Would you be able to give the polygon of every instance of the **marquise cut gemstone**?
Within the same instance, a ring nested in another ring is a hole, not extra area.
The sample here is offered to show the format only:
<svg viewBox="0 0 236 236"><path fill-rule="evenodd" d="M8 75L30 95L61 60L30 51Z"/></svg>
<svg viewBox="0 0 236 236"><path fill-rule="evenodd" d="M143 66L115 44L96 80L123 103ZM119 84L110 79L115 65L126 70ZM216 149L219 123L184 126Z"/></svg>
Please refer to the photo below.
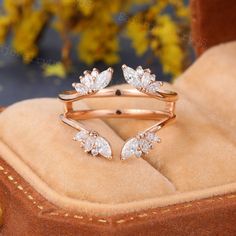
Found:
<svg viewBox="0 0 236 236"><path fill-rule="evenodd" d="M139 144L138 140L135 138L131 138L133 139L128 140L124 145L121 152L121 158L124 160L132 156L137 151Z"/></svg>
<svg viewBox="0 0 236 236"><path fill-rule="evenodd" d="M109 69L107 70L106 70L98 74L95 81L94 82L94 89L99 90L105 88L110 82L112 77L112 73Z"/></svg>
<svg viewBox="0 0 236 236"><path fill-rule="evenodd" d="M91 74L88 74L84 75L81 79L81 83L88 87L88 88L92 89L92 87L93 89L94 79Z"/></svg>
<svg viewBox="0 0 236 236"><path fill-rule="evenodd" d="M102 137L98 136L100 137L97 137L95 144L97 148L98 146L98 153L107 158L111 158L112 154L111 148L107 140Z"/></svg>
<svg viewBox="0 0 236 236"><path fill-rule="evenodd" d="M85 141L85 138L86 140L89 135L88 131L84 130L79 131L76 135L75 134L74 140L79 141Z"/></svg>
<svg viewBox="0 0 236 236"><path fill-rule="evenodd" d="M92 150L95 143L95 138L92 136L90 136L85 140L84 145L84 149L87 153L88 152Z"/></svg>
<svg viewBox="0 0 236 236"><path fill-rule="evenodd" d="M136 71L130 67L126 66L124 66L123 69L123 73L125 78L127 82L137 88L139 88L141 85L141 81L139 76L137 72L138 71Z"/></svg>
<svg viewBox="0 0 236 236"><path fill-rule="evenodd" d="M88 87L81 83L76 83L74 87L77 92L82 95L83 95L87 94L89 90Z"/></svg>
<svg viewBox="0 0 236 236"><path fill-rule="evenodd" d="M159 135L158 137L155 133L151 132L148 132L146 135L146 139L150 142L160 142L160 140Z"/></svg>
<svg viewBox="0 0 236 236"><path fill-rule="evenodd" d="M136 150L134 154L137 158L140 158L142 155L142 151L140 150Z"/></svg>
<svg viewBox="0 0 236 236"><path fill-rule="evenodd" d="M98 70L94 69L93 70L91 73L92 77L96 78L97 77L99 73Z"/></svg>
<svg viewBox="0 0 236 236"><path fill-rule="evenodd" d="M145 89L150 83L151 83L155 81L155 77L149 73L147 72L145 72L142 77L141 79L142 85Z"/></svg>
<svg viewBox="0 0 236 236"><path fill-rule="evenodd" d="M138 76L142 77L144 73L144 71L142 67L140 66L139 65L136 69L136 71L138 75Z"/></svg>
<svg viewBox="0 0 236 236"><path fill-rule="evenodd" d="M140 132L137 136L128 140L124 145L122 149L121 155L121 159L123 160L127 159L133 155L134 155L138 158L142 156L143 154L147 154L152 147L154 142L160 142L160 138L153 132Z"/></svg>
<svg viewBox="0 0 236 236"><path fill-rule="evenodd" d="M124 76L127 81L131 80L132 78L137 76L136 73L136 71L130 67L126 66L124 67L123 68L123 72Z"/></svg>
<svg viewBox="0 0 236 236"><path fill-rule="evenodd" d="M146 87L147 92L154 93L156 93L160 88L160 83L161 82L157 81L152 83Z"/></svg>
<svg viewBox="0 0 236 236"><path fill-rule="evenodd" d="M100 155L108 159L111 159L112 157L112 151L109 142L104 138L93 132L94 131L81 130L75 135L74 140L76 141L80 141L82 145L82 148L87 152L89 152L94 156Z"/></svg>
<svg viewBox="0 0 236 236"><path fill-rule="evenodd" d="M148 153L149 149L150 151L151 146L150 141L149 143L146 139L142 139L139 141L140 149L141 149L143 153Z"/></svg>

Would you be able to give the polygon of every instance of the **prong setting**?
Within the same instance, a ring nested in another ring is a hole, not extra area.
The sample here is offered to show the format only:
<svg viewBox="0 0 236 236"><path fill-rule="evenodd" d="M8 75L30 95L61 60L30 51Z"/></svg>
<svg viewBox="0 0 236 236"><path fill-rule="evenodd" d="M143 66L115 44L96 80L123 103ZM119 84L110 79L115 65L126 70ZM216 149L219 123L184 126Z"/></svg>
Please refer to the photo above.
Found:
<svg viewBox="0 0 236 236"><path fill-rule="evenodd" d="M153 74L151 74L151 70L149 68L145 69L144 69L140 66L137 67L136 70L132 69L132 68L125 65L123 65L122 68L125 80L130 84L140 91L146 93L155 94L160 88L163 84L164 83L160 81L156 81L156 76Z"/></svg>
<svg viewBox="0 0 236 236"><path fill-rule="evenodd" d="M134 137L127 140L124 145L121 152L121 160L125 160L131 157L131 156L135 156L137 158L143 157L145 155L149 153L149 152L153 147L154 143L158 143L160 142L160 138L153 132L149 132L147 131L145 132L139 133Z"/></svg>
<svg viewBox="0 0 236 236"><path fill-rule="evenodd" d="M99 135L96 131L80 130L75 136L73 139L75 141L79 141L81 145L81 149L82 147L86 153L90 153L93 156L102 156L107 159L111 160L112 158L112 152L111 147L108 141L103 137Z"/></svg>
<svg viewBox="0 0 236 236"><path fill-rule="evenodd" d="M78 94L82 96L83 95L93 94L106 87L110 82L112 77L113 71L113 70L110 66L108 69L103 71L100 73L98 69L95 68L91 71L86 70L83 72L84 76L80 76L79 79L80 79L80 83L73 83L72 85L78 93Z"/></svg>

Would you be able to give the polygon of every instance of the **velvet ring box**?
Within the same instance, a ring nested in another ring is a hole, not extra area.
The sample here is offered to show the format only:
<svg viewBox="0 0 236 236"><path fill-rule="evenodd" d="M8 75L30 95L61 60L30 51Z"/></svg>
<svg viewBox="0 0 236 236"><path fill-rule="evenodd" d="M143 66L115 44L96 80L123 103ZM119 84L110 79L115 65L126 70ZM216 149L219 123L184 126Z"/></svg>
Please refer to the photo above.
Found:
<svg viewBox="0 0 236 236"><path fill-rule="evenodd" d="M235 134L236 124L235 120L236 110L235 96L236 80L235 60L236 56L236 42L218 46L207 51L170 87L181 95L177 107L177 122L159 132L163 142L155 147L145 159L133 158L124 162L119 160L119 153L125 139L150 125L153 121L123 120L88 120L83 122L95 129L112 142L114 153L114 160L110 161L100 158L91 158L80 149L78 143L72 141L75 130L61 123L58 116L62 111L62 104L56 99L45 98L28 100L17 103L4 110L0 115L0 203L3 213L1 232L3 236L40 235L236 235L236 151ZM106 102L106 107L158 108L161 104L145 100L119 99L113 98ZM92 99L77 104L78 108L87 107L97 108L104 106L104 100Z"/></svg>

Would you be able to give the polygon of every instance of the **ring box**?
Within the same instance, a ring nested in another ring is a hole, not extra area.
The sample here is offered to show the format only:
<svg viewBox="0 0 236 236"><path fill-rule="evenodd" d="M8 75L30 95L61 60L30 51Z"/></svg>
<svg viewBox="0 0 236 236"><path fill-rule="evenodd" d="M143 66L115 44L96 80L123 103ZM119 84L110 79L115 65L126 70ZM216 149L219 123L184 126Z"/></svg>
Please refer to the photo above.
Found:
<svg viewBox="0 0 236 236"><path fill-rule="evenodd" d="M153 149L145 159L132 158L124 162L119 160L119 151L125 139L138 130L142 130L148 123L138 120L110 120L105 122L100 120L90 120L84 121L90 128L95 128L105 137L112 141L114 152L114 160L110 161L100 158L93 158L86 155L72 138L76 131L62 123L58 117L62 110L62 105L57 99L33 99L17 103L4 110L0 115L0 204L3 211L3 220L1 230L2 235L141 235L234 235L236 231L236 167L235 122L236 106L234 102L236 81L234 67L236 51L236 42L215 47L204 53L171 87L179 93L180 98L177 104L177 122L158 132L163 142ZM157 109L160 104L144 100L126 100L111 98L106 103L106 107L125 107ZM95 109L104 105L104 100L93 100L76 104L81 108L88 106Z"/></svg>
<svg viewBox="0 0 236 236"><path fill-rule="evenodd" d="M180 99L177 105L177 123L160 132L163 142L151 152L145 160L135 159L121 164L116 155L114 162L98 159L90 159L80 152L79 147L71 141L74 131L68 127L63 126L57 119L62 107L58 101L49 99L31 100L13 105L0 114L0 209L0 235L6 236L39 235L177 235L236 235L236 166L235 121L236 107L234 102L236 81L235 64L236 42L226 44L217 46L207 51L174 83L173 89L179 91ZM232 25L235 20L235 4L233 0L226 1L192 0L192 33L196 51L201 54L210 47L236 38L236 32ZM113 145L118 151L124 139L144 127L147 123L138 121L110 120L106 124L101 121L88 121L89 125L98 128L113 140ZM128 100L120 101L109 99L106 103L106 108L117 106L137 108L157 108L159 104ZM102 107L104 100L91 100L86 103L92 108ZM80 107L87 104L79 104Z"/></svg>

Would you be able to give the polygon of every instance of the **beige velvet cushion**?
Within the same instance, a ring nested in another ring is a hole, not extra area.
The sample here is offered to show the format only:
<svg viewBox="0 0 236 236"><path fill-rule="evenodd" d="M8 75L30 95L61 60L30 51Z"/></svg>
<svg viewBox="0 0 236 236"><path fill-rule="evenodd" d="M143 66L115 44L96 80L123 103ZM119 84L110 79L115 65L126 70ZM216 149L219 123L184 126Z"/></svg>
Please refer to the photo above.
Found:
<svg viewBox="0 0 236 236"><path fill-rule="evenodd" d="M124 162L119 161L119 153L125 139L133 135L138 131L144 129L154 122L150 121L124 120L108 120L107 124L100 120L83 121L86 125L95 130L111 141L114 153L114 160L110 161L100 158L93 158L86 155L72 138L77 131L61 123L58 116L62 111L62 104L56 99L37 99L20 102L6 109L0 116L0 156L9 163L38 191L48 200L61 207L98 215L107 215L135 211L208 197L213 195L236 191L236 161L235 126L234 117L236 113L236 107L234 102L236 83L236 72L234 66L236 55L236 43L230 43L212 49L207 52L187 71L178 79L172 87L179 92L180 97L177 108L177 122L159 132L163 142L150 153L145 160L133 158ZM105 107L138 107L155 108L162 105L148 100L122 100L108 99ZM93 107L104 107L104 99L91 99L83 103L77 103L78 108Z"/></svg>

